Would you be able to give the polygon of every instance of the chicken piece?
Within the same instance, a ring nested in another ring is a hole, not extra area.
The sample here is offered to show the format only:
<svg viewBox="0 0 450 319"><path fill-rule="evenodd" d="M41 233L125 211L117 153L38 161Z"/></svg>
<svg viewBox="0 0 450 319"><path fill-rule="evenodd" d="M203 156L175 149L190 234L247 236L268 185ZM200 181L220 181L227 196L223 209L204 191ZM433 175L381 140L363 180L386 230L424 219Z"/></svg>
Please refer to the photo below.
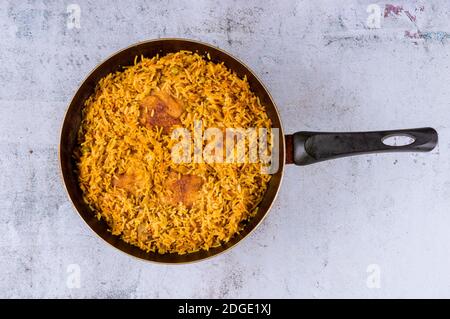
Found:
<svg viewBox="0 0 450 319"><path fill-rule="evenodd" d="M179 118L182 114L184 110L184 109L180 101L170 95L169 93L165 92L159 92L153 95L157 97L167 106L166 113L175 118Z"/></svg>
<svg viewBox="0 0 450 319"><path fill-rule="evenodd" d="M138 240L144 242L145 242L151 239L151 230L148 225L144 224L139 224L137 231Z"/></svg>
<svg viewBox="0 0 450 319"><path fill-rule="evenodd" d="M173 205L178 205L179 202L182 202L187 208L191 208L196 199L199 197L199 192L203 184L203 179L196 175L189 175L191 174L182 175L178 179L178 174L174 172L170 172L168 178L164 184L164 187L172 191L172 194L163 196L163 200Z"/></svg>
<svg viewBox="0 0 450 319"><path fill-rule="evenodd" d="M140 123L148 128L154 127L155 126L162 127L164 133L169 133L172 126L179 124L181 124L180 117L184 110L182 104L168 93L164 92L158 92L143 99L140 104Z"/></svg>
<svg viewBox="0 0 450 319"><path fill-rule="evenodd" d="M142 174L139 174L137 170L129 168L125 173L113 177L112 182L112 186L123 189L132 194L136 194L138 190L144 188L146 181Z"/></svg>

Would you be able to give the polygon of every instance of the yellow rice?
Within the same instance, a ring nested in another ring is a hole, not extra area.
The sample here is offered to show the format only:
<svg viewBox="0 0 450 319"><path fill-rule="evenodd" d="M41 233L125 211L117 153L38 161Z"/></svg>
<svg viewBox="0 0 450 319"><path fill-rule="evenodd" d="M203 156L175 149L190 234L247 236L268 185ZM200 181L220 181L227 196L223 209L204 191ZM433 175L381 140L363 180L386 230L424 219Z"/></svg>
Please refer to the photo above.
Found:
<svg viewBox="0 0 450 319"><path fill-rule="evenodd" d="M222 64L216 64L194 53L181 51L161 57L146 58L137 57L133 66L126 67L123 71L108 75L100 80L93 95L87 100L83 112L83 119L79 134L79 150L76 155L78 165L79 183L84 195L84 200L93 210L97 217L106 220L112 234L120 236L123 240L148 252L183 254L218 246L228 241L244 227L245 221L255 215L271 176L261 174L261 163L220 163L210 164L202 163L176 164L171 161L171 148L174 144L170 134L163 134L161 129L148 129L139 123L139 102L153 91L163 90L168 91L185 105L185 110L181 117L182 126L192 130L194 120L201 120L204 127L235 128L271 128L271 122L259 100L251 91L247 79L241 79ZM185 174L194 174L202 177L204 181L199 198L189 210L181 203L175 206L164 202L158 194L170 192L162 187L170 170ZM136 194L130 194L119 188L112 186L112 179L130 167L134 167L145 182Z"/></svg>

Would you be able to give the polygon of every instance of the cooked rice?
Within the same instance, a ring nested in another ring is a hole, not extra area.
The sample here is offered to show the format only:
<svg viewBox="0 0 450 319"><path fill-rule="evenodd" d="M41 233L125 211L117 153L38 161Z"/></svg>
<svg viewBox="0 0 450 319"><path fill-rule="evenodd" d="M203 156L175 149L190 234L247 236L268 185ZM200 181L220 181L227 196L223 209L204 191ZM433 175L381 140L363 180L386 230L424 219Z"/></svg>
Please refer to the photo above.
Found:
<svg viewBox="0 0 450 319"><path fill-rule="evenodd" d="M222 163L208 164L204 163L176 164L171 161L171 148L174 144L169 133L164 135L161 129L143 127L139 121L140 111L139 102L153 92L164 91L169 92L186 106L181 118L182 127L192 129L194 120L201 120L204 127L235 128L271 128L271 122L259 100L251 91L247 79L241 79L222 64L216 64L194 53L181 51L161 57L146 58L142 57L136 58L134 65L101 79L93 95L86 101L79 136L80 147L77 154L79 181L86 202L93 210L98 218L103 218L109 226L112 234L120 236L123 240L148 252L183 254L218 246L228 241L244 227L246 221L256 214L271 175L261 174L261 163ZM181 203L174 205L162 199L160 195L171 196L171 190L164 186L164 182L172 171L182 174L193 174L201 177L204 181L198 198L190 209ZM132 193L113 185L113 180L131 168L139 181L136 192Z"/></svg>

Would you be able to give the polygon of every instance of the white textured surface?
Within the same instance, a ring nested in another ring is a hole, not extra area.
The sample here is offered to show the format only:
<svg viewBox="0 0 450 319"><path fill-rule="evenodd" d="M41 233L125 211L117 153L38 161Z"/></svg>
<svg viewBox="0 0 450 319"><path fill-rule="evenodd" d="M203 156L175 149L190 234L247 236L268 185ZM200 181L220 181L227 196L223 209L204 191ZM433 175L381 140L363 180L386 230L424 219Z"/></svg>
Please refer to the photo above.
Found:
<svg viewBox="0 0 450 319"><path fill-rule="evenodd" d="M398 297L450 297L450 87L449 3L445 1L414 1L397 3L418 17L414 23L403 13L388 12L379 29L371 30L366 27L368 1L176 1L168 3L164 1L76 1L81 9L81 29L67 29L66 3L49 1L2 1L0 9L0 297ZM430 154L389 154L342 159L306 167L288 166L278 200L268 217L256 232L228 253L200 263L180 266L164 266L138 261L111 248L94 235L76 214L64 193L58 172L57 151L59 128L67 105L79 83L96 64L115 51L138 41L159 37L186 37L210 42L240 57L263 79L277 101L287 133L303 130L348 131L434 126L440 134L440 145ZM66 284L69 264L80 264L82 286L78 289L69 289ZM378 264L381 271L381 288L369 289L366 284L368 264ZM415 39L405 35L405 31L416 32ZM386 3L378 2L384 13Z"/></svg>

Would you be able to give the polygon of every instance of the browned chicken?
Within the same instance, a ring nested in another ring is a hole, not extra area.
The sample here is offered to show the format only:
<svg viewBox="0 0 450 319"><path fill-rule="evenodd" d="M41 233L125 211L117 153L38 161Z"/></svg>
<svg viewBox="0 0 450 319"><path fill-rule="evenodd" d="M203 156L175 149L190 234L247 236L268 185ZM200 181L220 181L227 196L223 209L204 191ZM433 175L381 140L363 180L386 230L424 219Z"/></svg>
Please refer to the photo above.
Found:
<svg viewBox="0 0 450 319"><path fill-rule="evenodd" d="M170 172L168 178L164 184L164 187L172 191L172 194L163 196L163 200L173 205L177 205L181 201L187 208L191 208L193 204L198 197L199 196L199 192L203 184L203 179L196 175L192 175L188 174L179 176L178 173Z"/></svg>
<svg viewBox="0 0 450 319"><path fill-rule="evenodd" d="M124 173L117 176L114 176L112 180L112 186L115 187L123 189L130 193L134 194L145 185L145 180L143 176L139 174L136 170L130 168Z"/></svg>
<svg viewBox="0 0 450 319"><path fill-rule="evenodd" d="M140 123L148 128L156 126L158 127L162 127L164 133L169 133L171 129L174 125L181 124L180 117L184 110L182 104L168 93L164 92L158 92L143 99L140 104Z"/></svg>
<svg viewBox="0 0 450 319"><path fill-rule="evenodd" d="M151 239L152 234L151 229L147 224L139 224L137 231L138 240L145 242Z"/></svg>

